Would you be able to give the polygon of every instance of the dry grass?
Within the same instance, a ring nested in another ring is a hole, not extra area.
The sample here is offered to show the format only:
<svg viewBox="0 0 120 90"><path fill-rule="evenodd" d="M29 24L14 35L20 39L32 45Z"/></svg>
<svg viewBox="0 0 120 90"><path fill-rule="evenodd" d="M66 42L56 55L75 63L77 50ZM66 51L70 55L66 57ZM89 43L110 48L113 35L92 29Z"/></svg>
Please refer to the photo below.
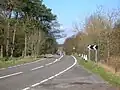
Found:
<svg viewBox="0 0 120 90"><path fill-rule="evenodd" d="M116 72L120 71L120 57L116 56L111 56L113 57L110 57L107 63L107 64L115 69L115 73Z"/></svg>
<svg viewBox="0 0 120 90"><path fill-rule="evenodd" d="M120 76L120 72L116 72L114 68L105 64L99 63L97 64L105 69L105 71L111 72L116 75L119 76Z"/></svg>

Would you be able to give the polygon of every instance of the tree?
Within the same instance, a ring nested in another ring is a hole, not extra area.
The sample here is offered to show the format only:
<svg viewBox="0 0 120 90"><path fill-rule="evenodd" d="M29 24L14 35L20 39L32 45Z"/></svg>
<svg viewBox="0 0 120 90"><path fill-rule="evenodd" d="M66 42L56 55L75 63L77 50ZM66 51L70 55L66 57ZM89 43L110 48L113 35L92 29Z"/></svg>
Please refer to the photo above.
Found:
<svg viewBox="0 0 120 90"><path fill-rule="evenodd" d="M115 10L111 12L107 12L107 14L104 13L104 14L100 11L89 16L85 21L85 27L81 32L79 26L76 25L74 28L75 30L79 31L73 38L73 36L66 39L64 43L64 46L66 53L70 53L70 55L73 51L72 50L73 45L76 49L76 52L79 54L88 54L87 51L88 50L87 47L89 44L94 44L98 45L99 48L98 49L99 57L98 57L100 61L104 61L105 65L106 64L111 66L116 69L114 70L116 71L120 68L119 65L120 61L119 57L120 53L120 19L119 14L120 16L119 10ZM91 50L92 58L90 59L94 60L93 53L94 55L94 50Z"/></svg>
<svg viewBox="0 0 120 90"><path fill-rule="evenodd" d="M30 55L36 57L41 54L41 48L46 45L46 50L43 52L48 53L52 53L56 50L53 48L57 46L56 38L59 37L60 30L58 29L59 25L56 19L56 15L53 14L51 9L46 6L43 2L42 0L6 0L2 7L1 6L0 21L1 22L5 21L4 22L6 26L7 27L3 27L2 23L0 23L0 27L1 33L0 31L1 52L1 56L3 56L3 55L8 57L11 56L11 57L16 56L24 56ZM47 37L49 38L44 38ZM44 41L45 43L42 42ZM54 47L51 46L53 45ZM6 55L5 53L6 50ZM46 44L47 42L47 46Z"/></svg>

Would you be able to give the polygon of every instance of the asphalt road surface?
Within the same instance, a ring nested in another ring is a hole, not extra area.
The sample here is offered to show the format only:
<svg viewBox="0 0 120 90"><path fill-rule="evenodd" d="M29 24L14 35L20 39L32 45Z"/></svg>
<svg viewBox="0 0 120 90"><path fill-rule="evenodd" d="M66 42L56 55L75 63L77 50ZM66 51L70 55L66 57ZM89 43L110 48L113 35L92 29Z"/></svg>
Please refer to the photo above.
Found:
<svg viewBox="0 0 120 90"><path fill-rule="evenodd" d="M77 62L75 58L71 56L60 56L62 57L57 57L44 59L34 62L23 65L16 66L7 68L7 69L0 70L0 90L116 90L116 89L107 84L107 83L98 76L95 75L85 69L77 64Z"/></svg>

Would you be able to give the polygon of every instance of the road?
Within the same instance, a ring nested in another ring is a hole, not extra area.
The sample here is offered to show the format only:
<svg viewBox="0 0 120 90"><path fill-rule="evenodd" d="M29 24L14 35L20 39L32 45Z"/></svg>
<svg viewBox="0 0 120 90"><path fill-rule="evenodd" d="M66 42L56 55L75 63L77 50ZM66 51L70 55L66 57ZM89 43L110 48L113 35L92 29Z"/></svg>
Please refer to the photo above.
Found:
<svg viewBox="0 0 120 90"><path fill-rule="evenodd" d="M11 67L7 69L0 70L0 90L97 90L115 90L115 88L111 87L103 80L100 77L93 74L77 64L77 62L75 58L71 56L62 56L60 57L48 58L31 63L14 67Z"/></svg>

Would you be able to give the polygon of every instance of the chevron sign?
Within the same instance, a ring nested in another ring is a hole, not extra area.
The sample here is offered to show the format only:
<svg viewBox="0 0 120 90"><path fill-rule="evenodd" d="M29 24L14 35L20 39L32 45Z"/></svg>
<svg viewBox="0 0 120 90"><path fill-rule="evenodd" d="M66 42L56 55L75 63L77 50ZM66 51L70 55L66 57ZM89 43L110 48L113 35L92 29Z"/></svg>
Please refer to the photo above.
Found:
<svg viewBox="0 0 120 90"><path fill-rule="evenodd" d="M88 49L93 50L97 50L98 48L98 46L96 45L88 45Z"/></svg>

